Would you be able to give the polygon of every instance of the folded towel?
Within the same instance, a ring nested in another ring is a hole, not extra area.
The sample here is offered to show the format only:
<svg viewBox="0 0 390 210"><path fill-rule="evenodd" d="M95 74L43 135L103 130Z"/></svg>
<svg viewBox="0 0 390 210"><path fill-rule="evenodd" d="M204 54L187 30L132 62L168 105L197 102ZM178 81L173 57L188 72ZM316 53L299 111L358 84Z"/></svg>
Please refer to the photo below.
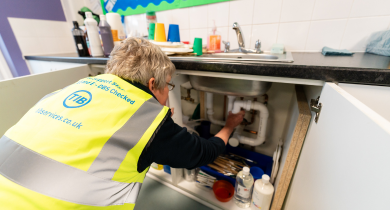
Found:
<svg viewBox="0 0 390 210"><path fill-rule="evenodd" d="M322 52L323 55L351 55L355 54L345 49L341 50L334 49L327 47L323 47Z"/></svg>

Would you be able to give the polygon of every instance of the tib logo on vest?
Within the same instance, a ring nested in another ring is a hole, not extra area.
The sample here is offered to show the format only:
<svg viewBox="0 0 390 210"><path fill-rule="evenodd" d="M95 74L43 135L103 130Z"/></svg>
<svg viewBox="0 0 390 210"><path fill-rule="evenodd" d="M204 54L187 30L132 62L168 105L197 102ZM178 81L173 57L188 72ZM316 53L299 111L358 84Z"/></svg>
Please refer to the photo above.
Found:
<svg viewBox="0 0 390 210"><path fill-rule="evenodd" d="M71 94L67 97L65 99L63 102L64 107L69 108L78 108L84 106L90 102L92 98L92 94L88 91L84 90L80 90Z"/></svg>

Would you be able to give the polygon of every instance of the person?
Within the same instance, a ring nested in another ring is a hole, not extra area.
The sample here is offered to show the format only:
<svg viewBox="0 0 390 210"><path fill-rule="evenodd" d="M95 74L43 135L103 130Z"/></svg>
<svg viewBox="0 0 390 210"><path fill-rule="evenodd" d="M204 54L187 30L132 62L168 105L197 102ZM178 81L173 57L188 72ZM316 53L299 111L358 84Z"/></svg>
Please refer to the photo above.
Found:
<svg viewBox="0 0 390 210"><path fill-rule="evenodd" d="M166 105L168 94L175 86L170 82L175 71L175 67L170 60L158 47L143 39L128 38L114 49L107 64L105 73L94 77L88 77L44 97L23 116L17 124L10 128L0 140L0 209L133 209L140 189L146 173L153 162L170 166L174 168L185 168L192 169L213 162L224 150L228 140L235 127L242 122L244 113L233 114L229 113L225 126L213 137L206 139L190 133L175 123L171 118L172 112Z"/></svg>

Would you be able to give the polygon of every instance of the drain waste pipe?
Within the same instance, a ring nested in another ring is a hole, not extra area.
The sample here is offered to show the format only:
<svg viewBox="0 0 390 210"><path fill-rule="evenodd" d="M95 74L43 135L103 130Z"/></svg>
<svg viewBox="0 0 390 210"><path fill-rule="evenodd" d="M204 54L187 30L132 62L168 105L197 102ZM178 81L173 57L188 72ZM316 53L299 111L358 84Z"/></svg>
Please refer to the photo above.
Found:
<svg viewBox="0 0 390 210"><path fill-rule="evenodd" d="M226 120L229 113L230 110L231 112L233 108L233 104L236 98L236 96L232 96L228 95L227 98L228 96L228 107L226 115Z"/></svg>
<svg viewBox="0 0 390 210"><path fill-rule="evenodd" d="M213 118L214 113L213 108L213 94L208 92L206 92L206 102L207 114L209 121L213 124L222 125L220 126L225 126L226 121L217 120Z"/></svg>
<svg viewBox="0 0 390 210"><path fill-rule="evenodd" d="M253 102L249 100L247 101L238 100L234 102L232 113L235 114L237 113L243 108L248 111L252 109L255 110L259 111L260 116L259 126L258 131L257 138L251 138L240 135L242 132L243 128L244 127L240 125L237 129L232 138L229 139L229 144L234 147L238 146L240 144L238 143L246 144L252 146L258 146L264 143L267 126L267 122L269 114L267 107L263 104L254 100Z"/></svg>

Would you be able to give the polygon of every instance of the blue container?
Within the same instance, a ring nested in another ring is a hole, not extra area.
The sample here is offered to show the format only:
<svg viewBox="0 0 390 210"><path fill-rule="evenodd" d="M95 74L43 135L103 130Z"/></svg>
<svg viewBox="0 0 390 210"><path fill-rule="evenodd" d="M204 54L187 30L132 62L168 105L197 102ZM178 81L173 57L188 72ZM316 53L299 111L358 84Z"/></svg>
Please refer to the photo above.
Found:
<svg viewBox="0 0 390 210"><path fill-rule="evenodd" d="M180 42L180 36L179 29L179 25L175 24L170 24L169 27L168 33L168 37L167 41L170 42Z"/></svg>
<svg viewBox="0 0 390 210"><path fill-rule="evenodd" d="M169 173L167 174L171 174L171 167L167 165L163 165L163 168L164 172Z"/></svg>
<svg viewBox="0 0 390 210"><path fill-rule="evenodd" d="M273 162L273 158L272 157L261 154L237 147L232 147L228 145L227 144L225 152L228 153L232 153L249 159L253 160L257 162L257 164L249 163L251 162L245 162L249 165L258 167L264 171L264 174L271 176ZM215 177L219 180L224 180L229 181L234 187L235 185L236 179L228 176L226 176L214 170L207 166L200 166L201 170L210 175Z"/></svg>
<svg viewBox="0 0 390 210"><path fill-rule="evenodd" d="M261 179L264 174L264 171L260 168L256 166L254 166L250 168L250 172L255 180L260 179Z"/></svg>

